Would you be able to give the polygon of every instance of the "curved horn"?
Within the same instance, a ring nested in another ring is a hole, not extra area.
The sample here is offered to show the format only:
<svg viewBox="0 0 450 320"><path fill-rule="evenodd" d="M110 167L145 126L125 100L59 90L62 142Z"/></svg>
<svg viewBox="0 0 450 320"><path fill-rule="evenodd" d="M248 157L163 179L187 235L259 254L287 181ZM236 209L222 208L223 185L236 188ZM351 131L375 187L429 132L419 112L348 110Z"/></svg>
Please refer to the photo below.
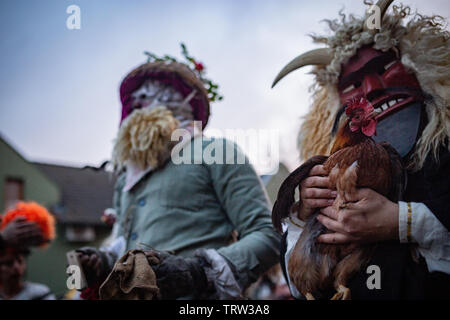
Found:
<svg viewBox="0 0 450 320"><path fill-rule="evenodd" d="M381 0L376 4L379 6L381 13L381 18L382 20L387 10L391 4L394 0Z"/></svg>
<svg viewBox="0 0 450 320"><path fill-rule="evenodd" d="M387 10L391 4L394 0L379 0L376 4L376 6L380 8L380 21L382 21L385 14ZM366 20L364 23L364 30L367 31L368 31L367 22ZM376 29L374 29L369 31L374 32L376 33L378 30ZM366 18L367 20L367 17Z"/></svg>
<svg viewBox="0 0 450 320"><path fill-rule="evenodd" d="M272 85L272 88L283 78L290 73L304 66L311 65L327 65L332 61L333 55L331 49L325 48L318 49L312 50L301 55L297 57L287 64L279 73L276 77Z"/></svg>

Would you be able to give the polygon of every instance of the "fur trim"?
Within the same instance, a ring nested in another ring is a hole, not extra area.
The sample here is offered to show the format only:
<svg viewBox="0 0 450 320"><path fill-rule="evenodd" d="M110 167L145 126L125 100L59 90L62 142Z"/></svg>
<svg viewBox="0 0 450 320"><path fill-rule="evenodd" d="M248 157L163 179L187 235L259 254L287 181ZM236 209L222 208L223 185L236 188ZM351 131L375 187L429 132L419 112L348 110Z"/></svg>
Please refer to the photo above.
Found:
<svg viewBox="0 0 450 320"><path fill-rule="evenodd" d="M339 102L339 96L337 90L332 86L325 88L321 88L314 93L314 101L310 112L304 116L297 139L300 152L300 158L305 160L317 155L328 155L331 149L332 143L332 138L331 133L335 117L340 107Z"/></svg>
<svg viewBox="0 0 450 320"><path fill-rule="evenodd" d="M342 64L346 63L362 46L372 44L375 49L383 51L394 49L400 53L402 63L416 75L423 91L433 98L426 102L426 110L429 121L417 143L415 151L409 167L418 170L422 167L426 158L431 151L436 159L439 147L443 145L449 148L450 128L450 37L445 19L439 16L424 16L416 13L412 14L409 7L401 5L393 5L391 14L384 15L380 32L373 35L368 32L363 31L364 18L357 18L352 15L347 16L340 11L341 20L326 20L333 34L332 36L312 36L315 42L325 44L334 51L334 58L328 66L314 69L313 72L316 76L316 83L313 87L318 91L315 95L316 99L310 112L305 118L305 122L301 128L298 141L301 156L306 159L316 154L324 154L324 145L331 142L331 129L326 133L337 112L338 104L332 103L327 107L324 102L336 99L336 87ZM318 137L314 138L317 131Z"/></svg>
<svg viewBox="0 0 450 320"><path fill-rule="evenodd" d="M113 153L113 164L119 170L125 167L126 161L131 161L137 165L143 170L150 166L156 167L160 164L162 155L170 152L170 145L172 132L178 127L179 121L174 118L172 112L163 107L157 107L154 109L145 108L136 110L124 120L119 130L118 136L115 142Z"/></svg>
<svg viewBox="0 0 450 320"><path fill-rule="evenodd" d="M8 211L2 218L0 230L4 229L11 221L18 217L24 217L27 221L31 221L36 222L39 226L42 232L43 236L46 241L55 239L55 221L54 217L50 214L46 208L42 206L35 202L18 202L15 208Z"/></svg>

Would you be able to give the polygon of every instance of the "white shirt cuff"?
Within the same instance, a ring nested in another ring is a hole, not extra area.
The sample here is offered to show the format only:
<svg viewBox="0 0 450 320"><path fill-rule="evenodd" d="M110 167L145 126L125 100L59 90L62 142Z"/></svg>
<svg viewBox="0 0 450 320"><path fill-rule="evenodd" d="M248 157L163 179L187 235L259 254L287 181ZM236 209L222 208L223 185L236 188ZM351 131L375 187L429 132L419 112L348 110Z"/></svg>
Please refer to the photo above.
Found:
<svg viewBox="0 0 450 320"><path fill-rule="evenodd" d="M289 218L284 221L284 227L283 229L288 231L287 239L286 240L287 244L287 248L285 256L284 255L285 262L288 285L290 289L292 296L298 299L301 298L301 294L300 294L295 286L291 283L289 275L288 267L289 259L293 249L299 238L306 223L296 217L296 214L291 214Z"/></svg>
<svg viewBox="0 0 450 320"><path fill-rule="evenodd" d="M411 202L410 233L411 242L418 244L418 252L425 258L429 272L438 271L450 274L450 234L438 219L434 215L424 203L415 203ZM404 243L408 243L408 204L405 202L399 202L399 234L400 242Z"/></svg>

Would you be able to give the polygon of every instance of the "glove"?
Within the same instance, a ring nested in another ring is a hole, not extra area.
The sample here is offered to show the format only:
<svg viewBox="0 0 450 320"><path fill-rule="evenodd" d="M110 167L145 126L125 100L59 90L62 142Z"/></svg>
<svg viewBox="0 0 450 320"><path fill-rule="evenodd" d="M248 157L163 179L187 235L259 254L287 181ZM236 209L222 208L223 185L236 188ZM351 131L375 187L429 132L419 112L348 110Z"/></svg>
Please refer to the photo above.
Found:
<svg viewBox="0 0 450 320"><path fill-rule="evenodd" d="M82 265L83 270L85 274L88 287L100 281L104 280L112 269L114 265L116 258L114 254L108 252L102 251L92 247L84 247L76 250L79 255L80 261Z"/></svg>
<svg viewBox="0 0 450 320"><path fill-rule="evenodd" d="M208 264L204 258L200 257L189 257L185 258L164 252L154 250L144 251L148 261L155 273L157 280L157 284L159 288L162 299L169 300L173 300L181 297L192 296L197 299L208 290L208 281L204 269Z"/></svg>

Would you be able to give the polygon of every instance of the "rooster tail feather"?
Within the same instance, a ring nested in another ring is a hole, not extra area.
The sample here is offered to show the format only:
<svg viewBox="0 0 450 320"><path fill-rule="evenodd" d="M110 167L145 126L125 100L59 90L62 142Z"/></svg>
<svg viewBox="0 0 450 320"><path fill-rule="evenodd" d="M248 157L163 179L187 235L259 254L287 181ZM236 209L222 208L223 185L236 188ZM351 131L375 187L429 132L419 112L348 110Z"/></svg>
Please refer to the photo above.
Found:
<svg viewBox="0 0 450 320"><path fill-rule="evenodd" d="M317 243L317 237L327 230L317 219L319 213L315 213L307 219L304 232L302 232L290 256L288 263L289 276L291 281L303 296L308 292L314 295L314 297L319 298L323 296L322 290L328 289L332 284L333 270L337 263L335 253L336 247L324 244Z"/></svg>
<svg viewBox="0 0 450 320"><path fill-rule="evenodd" d="M280 187L272 212L272 222L275 228L278 232L282 232L281 222L285 218L289 216L290 211L291 207L295 201L295 188L305 179L309 176L309 172L315 165L322 164L327 160L327 156L314 156L307 161L302 165L290 174L284 181Z"/></svg>

